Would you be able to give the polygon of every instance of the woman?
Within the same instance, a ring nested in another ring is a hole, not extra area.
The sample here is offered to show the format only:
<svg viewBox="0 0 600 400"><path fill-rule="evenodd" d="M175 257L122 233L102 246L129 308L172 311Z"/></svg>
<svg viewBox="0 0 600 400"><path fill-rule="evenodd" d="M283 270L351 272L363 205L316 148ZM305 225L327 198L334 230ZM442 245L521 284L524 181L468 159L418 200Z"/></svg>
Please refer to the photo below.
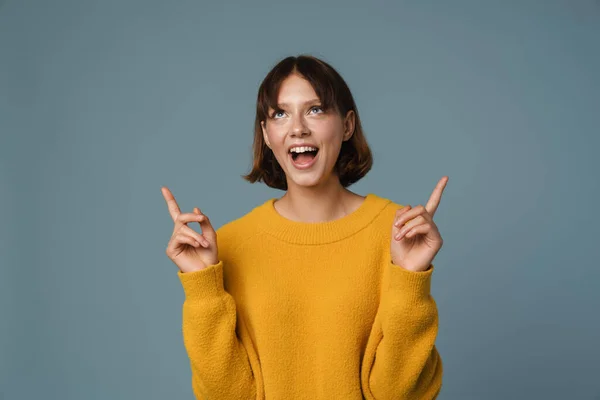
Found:
<svg viewBox="0 0 600 400"><path fill-rule="evenodd" d="M191 213L182 213L169 189L161 188L175 225L166 253L177 266L185 297L183 308L183 341L191 363L193 393L199 399L434 399L442 388L442 362L434 344L439 326L436 305L429 292L434 259L443 242L433 218L448 178L441 178L426 206L402 206L370 193L363 197L346 189L368 173L373 162L351 92L342 78L329 64L310 55L284 58L269 72L259 88L255 125L253 169L245 178L251 182L259 181L286 192L280 199L270 199L243 216L224 225L215 232L208 217L196 207ZM200 223L202 235L186 225L193 222Z"/></svg>

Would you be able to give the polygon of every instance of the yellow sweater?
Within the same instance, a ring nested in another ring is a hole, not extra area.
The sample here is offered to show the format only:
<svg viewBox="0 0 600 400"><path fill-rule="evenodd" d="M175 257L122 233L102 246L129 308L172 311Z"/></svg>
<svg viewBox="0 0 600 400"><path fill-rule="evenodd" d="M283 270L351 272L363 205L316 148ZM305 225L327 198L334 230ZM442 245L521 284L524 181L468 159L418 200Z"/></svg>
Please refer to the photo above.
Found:
<svg viewBox="0 0 600 400"><path fill-rule="evenodd" d="M369 193L359 208L345 217L330 222L306 223L289 220L275 211L273 198L256 207L244 216L226 224L217 230L219 262L203 270L189 273L177 272L185 294L183 306L183 341L190 361L193 391L197 399L221 400L240 399L294 400L435 399L441 389L443 368L440 356L434 344L438 329L437 306L429 291L434 267L422 272L411 272L391 263L390 242L395 211L403 206Z"/></svg>

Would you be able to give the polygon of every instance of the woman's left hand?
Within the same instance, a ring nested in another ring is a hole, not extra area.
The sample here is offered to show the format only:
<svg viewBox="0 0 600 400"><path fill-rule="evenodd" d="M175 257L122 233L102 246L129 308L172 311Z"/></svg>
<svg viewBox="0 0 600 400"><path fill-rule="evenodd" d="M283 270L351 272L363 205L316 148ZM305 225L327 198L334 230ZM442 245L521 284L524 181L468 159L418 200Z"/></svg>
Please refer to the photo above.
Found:
<svg viewBox="0 0 600 400"><path fill-rule="evenodd" d="M409 204L397 211L392 229L391 252L392 263L410 271L418 272L427 270L444 243L436 225L432 219L440 202L441 196L449 178L445 176L437 184L426 206L419 205L413 208Z"/></svg>

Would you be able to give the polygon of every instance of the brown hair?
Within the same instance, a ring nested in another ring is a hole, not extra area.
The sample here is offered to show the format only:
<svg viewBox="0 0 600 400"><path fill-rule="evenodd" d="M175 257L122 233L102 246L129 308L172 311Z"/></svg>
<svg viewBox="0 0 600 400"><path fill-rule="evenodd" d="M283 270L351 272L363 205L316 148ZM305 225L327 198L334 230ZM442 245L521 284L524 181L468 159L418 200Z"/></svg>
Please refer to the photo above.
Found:
<svg viewBox="0 0 600 400"><path fill-rule="evenodd" d="M276 109L277 99L279 90L282 83L291 73L298 73L311 84L321 102L324 109L336 109L343 119L349 110L353 110L355 115L355 129L350 139L343 141L334 169L343 186L347 187L364 177L371 168L373 163L372 154L363 132L357 108L352 95L348 86L339 73L326 62L310 55L298 55L285 58L275 65L271 71L267 74L260 86L258 91L254 129L253 158L252 170L246 175L241 175L244 179L252 183L262 181L270 187L287 191L287 182L285 174L272 152L265 143L260 122L267 119L269 107Z"/></svg>

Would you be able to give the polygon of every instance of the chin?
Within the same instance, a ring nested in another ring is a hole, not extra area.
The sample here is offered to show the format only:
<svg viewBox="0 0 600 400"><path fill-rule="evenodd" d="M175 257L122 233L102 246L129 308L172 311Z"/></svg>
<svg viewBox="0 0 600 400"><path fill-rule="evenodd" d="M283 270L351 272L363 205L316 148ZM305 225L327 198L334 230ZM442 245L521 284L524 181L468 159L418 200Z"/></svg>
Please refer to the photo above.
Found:
<svg viewBox="0 0 600 400"><path fill-rule="evenodd" d="M289 180L294 186L303 187L314 187L326 185L328 180L321 172L315 172L311 174L306 174L303 176L294 176ZM289 188L289 182L288 185Z"/></svg>
<svg viewBox="0 0 600 400"><path fill-rule="evenodd" d="M314 187L319 185L322 184L322 180L321 180L317 177L313 178L309 177L302 177L304 178L295 179L291 179L292 183L294 186L303 187ZM288 186L289 188L289 183Z"/></svg>

